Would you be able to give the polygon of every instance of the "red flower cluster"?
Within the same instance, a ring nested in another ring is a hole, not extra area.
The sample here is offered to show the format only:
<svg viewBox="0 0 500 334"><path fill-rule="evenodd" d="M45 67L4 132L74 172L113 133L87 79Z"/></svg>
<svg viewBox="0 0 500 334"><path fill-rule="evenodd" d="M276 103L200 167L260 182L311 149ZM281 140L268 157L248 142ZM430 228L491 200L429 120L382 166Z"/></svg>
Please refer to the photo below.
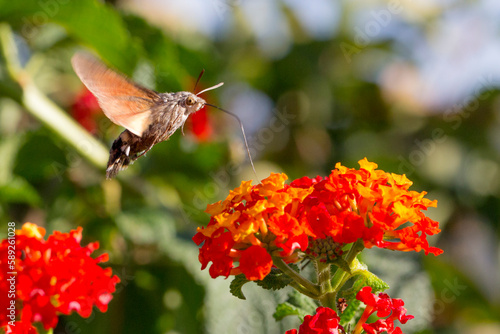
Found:
<svg viewBox="0 0 500 334"><path fill-rule="evenodd" d="M16 327L23 325L26 329L26 333L33 322L41 322L45 329L54 328L58 321L58 314L69 314L74 310L83 317L90 317L94 304L104 313L120 280L115 274L113 277L111 268L103 268L97 264L108 260L108 255L104 254L96 258L90 256L99 246L98 242L91 243L83 247L80 244L82 233L81 227L68 233L55 232L44 241L45 229L27 222L16 234L15 238L16 260L16 266L15 270L10 269L6 261L8 252L9 243L4 239L0 245L0 295L7 296L9 285L5 277L6 273L15 271L16 289L16 302L18 309L21 309L20 321L16 322ZM0 328L6 329L10 320L3 311L0 315ZM5 310L10 302L7 298L1 298L0 307Z"/></svg>
<svg viewBox="0 0 500 334"><path fill-rule="evenodd" d="M400 328L394 326L394 320L397 319L402 324L404 324L415 317L411 315L406 315L406 310L404 307L404 302L400 299L392 299L386 293L381 293L377 296L371 292L371 287L365 287L359 291L356 298L367 305L363 313L354 330L353 334L357 334L361 332L361 328L370 334L377 334L386 332L389 334L403 334ZM375 322L370 324L366 324L367 318L377 311L377 317L381 318L388 317L384 319L379 319Z"/></svg>
<svg viewBox="0 0 500 334"><path fill-rule="evenodd" d="M299 261L299 253L307 250L311 240L332 239L337 246L363 240L365 247L370 248L374 246L403 251L423 251L437 255L443 251L428 245L427 236L439 233L438 223L425 216L423 211L437 203L424 198L425 194L407 190L412 183L403 175L390 174L376 169L377 165L362 159L359 170L346 168L338 164L328 177L302 178L294 181L289 185L285 184L286 174L273 174L254 187L250 181L245 181L224 200L208 206L206 212L212 216L207 228L199 228L193 239L197 245L204 244L200 249L199 258L203 270L211 261L210 273L212 277L234 275L242 273L250 280L260 280L268 274L272 266L272 256L279 256L286 262ZM234 262L239 262L239 267L234 267Z"/></svg>
<svg viewBox="0 0 500 334"><path fill-rule="evenodd" d="M34 327L31 321L32 315L31 308L29 307L24 309L22 313L20 321L13 322L9 322L5 327L0 327L5 329L5 334L38 334L36 327Z"/></svg>
<svg viewBox="0 0 500 334"><path fill-rule="evenodd" d="M402 334L401 328L393 326L396 318L402 324L404 324L415 317L406 314L406 310L404 307L404 302L400 299L391 299L387 294L381 293L377 296L371 292L371 287L365 287L357 294L356 298L367 305L364 312L353 330L353 334L359 334L363 329L370 334L378 334L386 332L389 334ZM298 333L296 329L289 330L284 334L319 334L323 333L333 334L344 333L344 329L340 324L340 319L335 311L329 308L323 307L318 307L314 316L309 315L304 318L304 321L299 328ZM375 323L366 324L367 318L377 311L377 317L381 318L388 317L384 319L378 319Z"/></svg>
<svg viewBox="0 0 500 334"><path fill-rule="evenodd" d="M311 195L306 198L303 203L304 209L302 217L304 224L309 225L309 235L314 238L322 238L331 237L336 243L347 244L362 239L366 248L377 247L403 251L419 251L424 250L426 254L431 253L438 255L442 253L441 249L429 246L426 236L439 233L438 223L425 216L422 210L436 206L437 202L424 198L426 192L421 193L407 190L413 183L404 175L390 174L377 169L377 164L369 162L365 159L359 161L360 170L350 169L338 164L329 176L324 178L319 177L312 179L305 177L292 182L291 186L314 189ZM401 227L409 222L413 225Z"/></svg>

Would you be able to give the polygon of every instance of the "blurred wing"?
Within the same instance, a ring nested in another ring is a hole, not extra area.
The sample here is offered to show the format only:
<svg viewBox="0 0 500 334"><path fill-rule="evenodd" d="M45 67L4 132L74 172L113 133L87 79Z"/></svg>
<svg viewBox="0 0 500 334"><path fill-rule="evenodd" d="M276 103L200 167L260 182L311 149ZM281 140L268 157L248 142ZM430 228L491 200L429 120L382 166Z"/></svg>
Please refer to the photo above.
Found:
<svg viewBox="0 0 500 334"><path fill-rule="evenodd" d="M96 97L104 113L110 120L116 124L124 127L137 136L141 136L150 124L151 108L157 104L160 99L159 95L155 92L135 84L123 76L105 66L104 64L89 54L80 52L74 55L72 59L72 64L75 71L81 80L85 85Z"/></svg>

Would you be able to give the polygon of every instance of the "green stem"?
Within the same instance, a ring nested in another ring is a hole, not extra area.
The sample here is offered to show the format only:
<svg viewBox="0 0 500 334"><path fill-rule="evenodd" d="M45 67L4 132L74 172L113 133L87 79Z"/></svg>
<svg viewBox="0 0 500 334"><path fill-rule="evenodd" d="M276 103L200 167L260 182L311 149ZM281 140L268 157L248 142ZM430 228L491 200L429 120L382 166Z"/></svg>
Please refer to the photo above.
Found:
<svg viewBox="0 0 500 334"><path fill-rule="evenodd" d="M39 91L39 89L31 82L24 85L24 92L22 100L25 107L28 111L56 133L90 162L95 166L99 168L105 168L108 158L108 152L101 142L97 140L84 129L65 112Z"/></svg>
<svg viewBox="0 0 500 334"><path fill-rule="evenodd" d="M315 264L316 264L317 275L318 279L317 280L320 287L321 295L320 299L321 305L327 307L335 309L336 305L336 291L332 288L331 281L331 264L317 260L316 260Z"/></svg>
<svg viewBox="0 0 500 334"><path fill-rule="evenodd" d="M22 90L22 95L20 101L28 112L37 118L48 127L79 152L84 157L95 166L99 168L105 168L108 157L108 152L104 145L96 139L46 96L36 87L28 73L21 66L19 60L17 49L10 26L6 24L0 24L0 43L6 63L7 70L11 78L21 86Z"/></svg>
<svg viewBox="0 0 500 334"><path fill-rule="evenodd" d="M332 281L333 281L333 290L338 293L342 287L354 274L354 273L358 271L361 264L356 258L359 253L364 249L363 240L357 240L353 245L349 251L345 259L349 267L349 273L339 268L337 270Z"/></svg>
<svg viewBox="0 0 500 334"><path fill-rule="evenodd" d="M319 287L290 268L281 258L277 257L273 257L273 264L282 271L294 280L298 284L304 288L305 290L309 291L310 297L313 298L318 299L320 295L320 291ZM297 290L302 293L304 291Z"/></svg>
<svg viewBox="0 0 500 334"><path fill-rule="evenodd" d="M349 251L348 256L347 254L346 259L347 263L351 264L356 258L359 253L364 249L363 241L360 239L358 239L353 245Z"/></svg>
<svg viewBox="0 0 500 334"><path fill-rule="evenodd" d="M300 293L309 297L313 299L318 299L318 297L316 294L312 293L303 286L296 282L297 281L292 281L289 285L299 292Z"/></svg>

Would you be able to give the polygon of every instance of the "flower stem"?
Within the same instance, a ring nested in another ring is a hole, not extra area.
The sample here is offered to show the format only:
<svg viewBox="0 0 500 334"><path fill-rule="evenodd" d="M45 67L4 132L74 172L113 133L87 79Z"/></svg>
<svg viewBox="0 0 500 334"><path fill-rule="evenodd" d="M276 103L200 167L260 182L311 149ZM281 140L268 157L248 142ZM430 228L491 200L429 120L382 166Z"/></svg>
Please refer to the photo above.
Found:
<svg viewBox="0 0 500 334"><path fill-rule="evenodd" d="M315 264L316 264L317 275L318 279L317 280L320 288L321 294L320 299L321 305L330 308L335 309L336 293L332 287L331 282L331 274L330 272L331 268L331 264L317 260L316 260Z"/></svg>
<svg viewBox="0 0 500 334"><path fill-rule="evenodd" d="M358 239L353 245L349 251L348 255L346 256L346 260L349 265L355 260L357 256L364 248L363 241L360 239Z"/></svg>
<svg viewBox="0 0 500 334"><path fill-rule="evenodd" d="M338 268L336 272L332 281L333 283L333 290L337 293L347 281L350 277L354 276L354 272L358 271L361 264L356 258L359 253L364 249L364 246L362 240L357 240L353 245L346 256L345 260L349 266L349 273L340 268Z"/></svg>
<svg viewBox="0 0 500 334"><path fill-rule="evenodd" d="M291 285L295 288L300 292L307 295L312 298L318 299L320 295L320 290L318 286L302 276L298 273L289 267L281 258L277 257L273 257L273 261L274 265L290 277L302 288L298 289L296 285ZM310 293L308 294L304 293L303 288Z"/></svg>
<svg viewBox="0 0 500 334"><path fill-rule="evenodd" d="M313 299L318 299L318 297L316 294L312 293L303 286L296 282L297 281L292 281L290 284L291 288L292 287L300 293Z"/></svg>

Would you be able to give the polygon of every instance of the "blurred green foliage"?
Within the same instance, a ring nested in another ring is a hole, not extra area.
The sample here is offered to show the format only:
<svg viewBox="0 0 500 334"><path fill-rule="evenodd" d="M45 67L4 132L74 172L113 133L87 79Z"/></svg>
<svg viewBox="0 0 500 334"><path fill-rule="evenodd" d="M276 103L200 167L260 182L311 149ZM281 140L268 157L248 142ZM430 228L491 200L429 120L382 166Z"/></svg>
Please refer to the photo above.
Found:
<svg viewBox="0 0 500 334"><path fill-rule="evenodd" d="M200 86L207 87L225 80L225 87L206 94L207 101L233 111L246 110L241 116L252 137L251 144L259 177L266 177L271 172L285 171L291 179L307 175L327 175L337 161L352 168L365 156L385 170L408 175L417 191L430 191L429 197L439 199L439 208L429 214L443 223L442 238L434 241L447 252L441 257L422 260L423 254L409 258L405 273L383 266L387 252L366 259L370 268L390 284L397 297L403 297L411 313L422 315L417 324L404 332L464 333L488 322L498 331L500 314L498 226L500 219L499 150L496 133L500 123L498 92L486 86L471 113L462 108L449 115L445 108L412 107L413 101L392 98L375 73L406 55L388 40L374 42L352 54L353 61L345 57L340 43L355 44L350 22L340 20L340 29L329 38L316 39L309 36L292 12L282 7L284 19L293 29L291 48L281 56L271 57L261 51L236 4L232 8L233 25L215 39L195 34L186 39L155 26L144 18L111 4L90 0L0 1L0 38L2 55L0 63L0 221L33 222L52 230L67 231L78 226L84 226L84 243L99 239L102 251L110 252L110 263L123 281L106 314L95 312L91 318L62 317L56 333L195 333L220 331L253 333L282 332L291 327L274 323L272 305L256 301L268 298L275 304L285 301L283 295L258 294L244 293L250 301L241 301L229 296L229 281L211 280L207 271L201 272L195 245L190 240L197 226L207 223L206 205L225 198L227 191L252 176L235 121L215 110L208 113L214 132L208 141L198 141L187 126L185 137L178 133L120 174L117 180L106 181L102 159L88 157L106 151L121 130L99 114L96 132L83 134L96 150L83 152L72 132L61 131L58 125L70 112L83 87L71 68L70 57L79 49L89 49L113 67L156 91L192 90L200 69L207 69ZM272 102L272 112L249 111L234 96L251 87ZM460 254L469 249L483 270L476 278L474 268L461 266ZM54 117L39 117L36 106L46 106L45 97L54 102ZM464 290L456 290L450 299L447 283L456 281ZM424 298L412 305L416 288ZM432 21L420 22L422 30L432 26ZM464 229L472 233L464 237L460 231ZM419 280L408 280L409 272ZM348 15L347 5L341 15ZM402 263L393 259L392 266ZM75 120L73 126L83 129Z"/></svg>

